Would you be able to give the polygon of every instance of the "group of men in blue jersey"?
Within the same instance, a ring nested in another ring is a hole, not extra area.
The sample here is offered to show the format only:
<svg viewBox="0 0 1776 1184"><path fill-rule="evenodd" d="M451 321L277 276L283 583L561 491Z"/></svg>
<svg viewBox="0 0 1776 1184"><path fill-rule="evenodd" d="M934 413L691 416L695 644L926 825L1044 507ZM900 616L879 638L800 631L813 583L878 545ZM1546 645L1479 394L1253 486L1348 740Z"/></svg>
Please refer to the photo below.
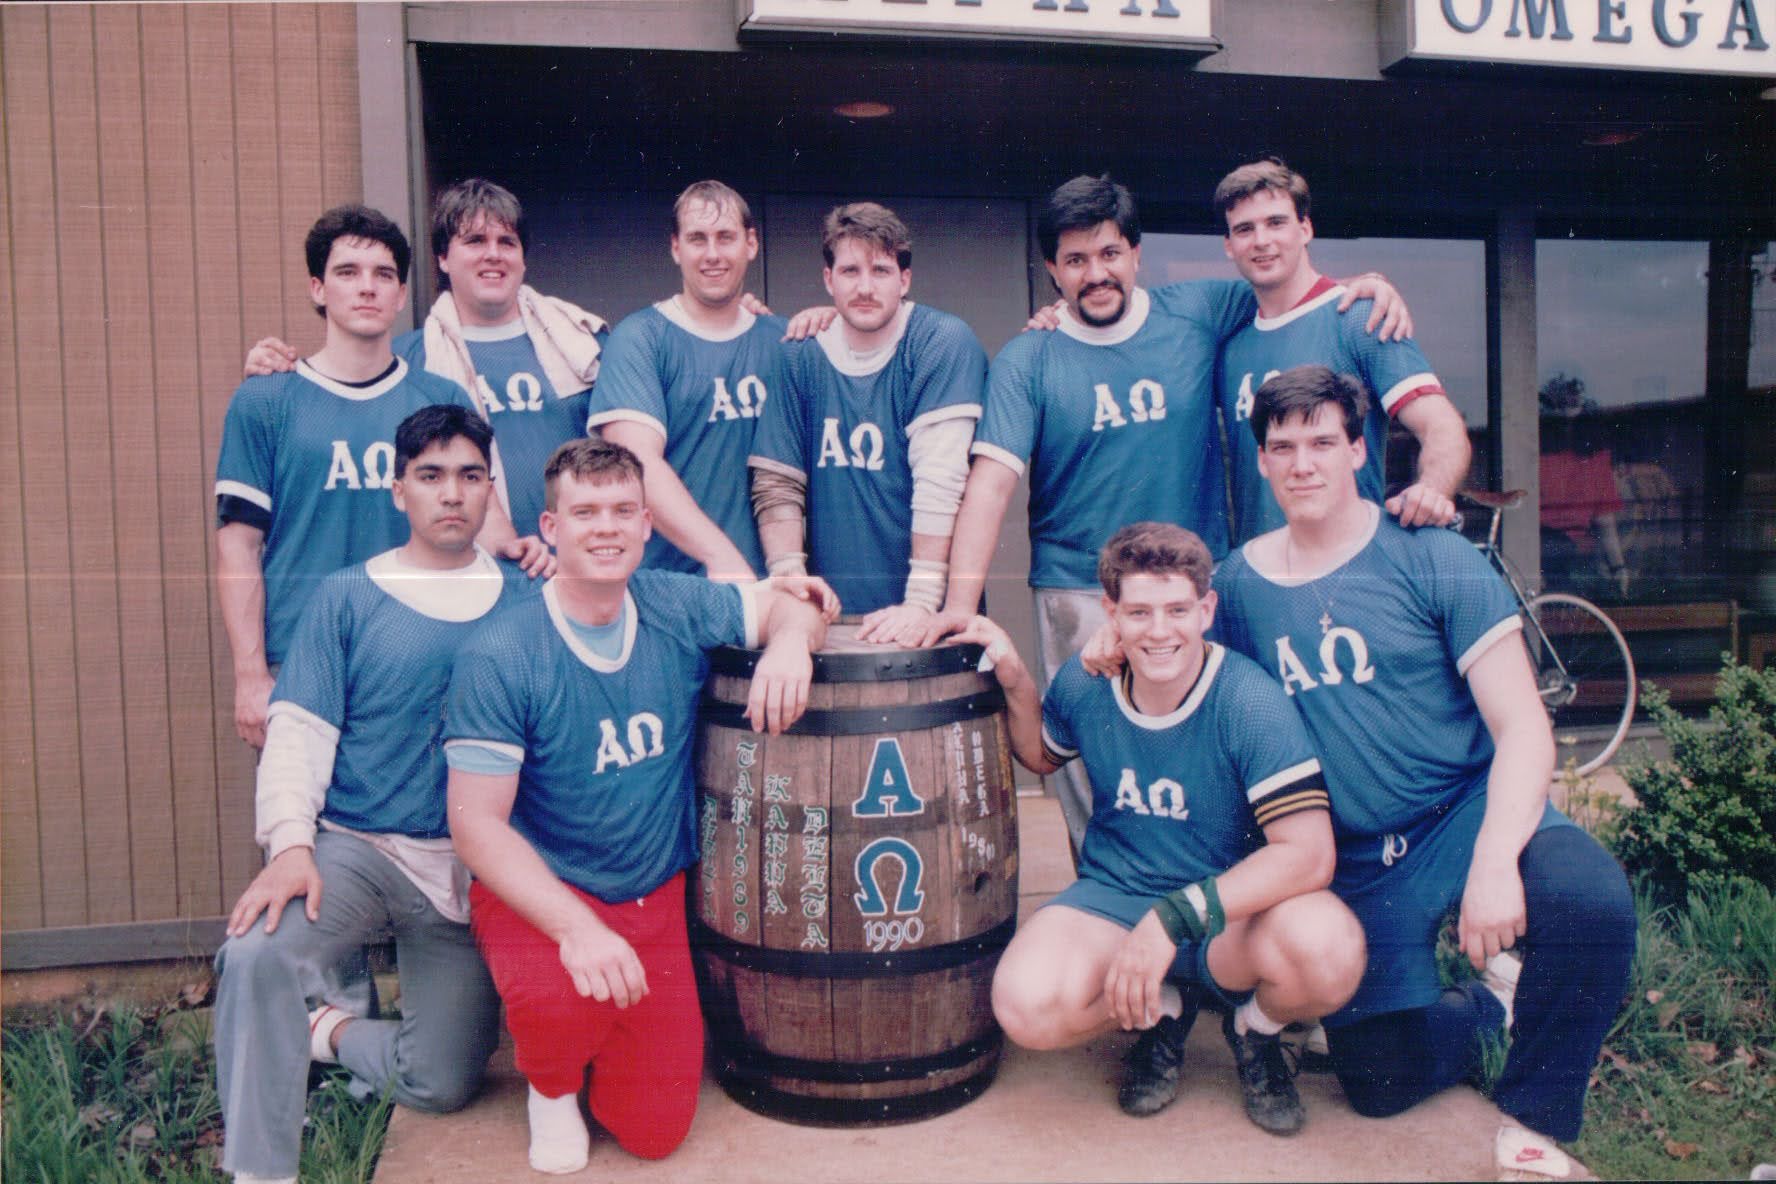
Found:
<svg viewBox="0 0 1776 1184"><path fill-rule="evenodd" d="M1140 1029L1119 1098L1129 1114L1156 1113L1176 1096L1185 1035L1204 1001L1222 1008L1248 1116L1276 1134L1305 1121L1279 1042L1285 1024L1322 1018L1333 1069L1361 1113L1391 1114L1472 1073L1482 1038L1516 1022L1501 1098L1500 1169L1563 1176L1588 1073L1625 981L1634 920L1618 868L1546 804L1553 752L1506 596L1447 524L1470 456L1466 426L1413 342L1405 306L1379 276L1334 284L1313 270L1307 184L1275 160L1232 172L1215 193L1239 280L1139 286L1141 226L1131 195L1107 177L1077 177L1050 194L1038 218L1039 243L1062 301L991 361L963 321L910 301L912 235L892 211L868 201L836 207L822 229L823 278L834 305L783 322L744 294L759 232L745 199L719 181L694 184L674 204L669 242L682 290L616 325L523 285L527 231L517 198L489 181L463 181L439 194L430 233L444 289L421 329L390 343L409 265L405 237L374 210L330 210L309 238L311 288L328 342L307 360L270 338L256 346L228 417L217 478L219 587L236 667L236 727L261 755L257 829L270 861L237 905L221 955L225 1165L243 1180L292 1177L301 1121L300 1060L339 1060L370 1086L427 1109L461 1105L480 1079L498 998L528 1082L532 1166L574 1172L590 1154L579 1092L620 1145L650 1158L676 1148L691 1124L702 1044L682 921L682 872L695 858L688 743L707 648L769 641L750 705L756 727L779 731L805 707L811 655L842 602L867 642L920 647L954 636L984 645L1006 690L1017 758L1057 783L1081 878L1018 933L995 976L994 1011L1013 1040L1037 1048L1074 1044L1110 1028ZM1040 681L978 608L1011 491L1028 475ZM448 991L405 993L399 1023L375 1020L341 996L331 967L357 945L393 936L405 971L481 954ZM1432 953L1442 915L1459 902L1459 931L1480 983L1440 992ZM1389 418L1419 440L1418 479L1381 505Z"/></svg>

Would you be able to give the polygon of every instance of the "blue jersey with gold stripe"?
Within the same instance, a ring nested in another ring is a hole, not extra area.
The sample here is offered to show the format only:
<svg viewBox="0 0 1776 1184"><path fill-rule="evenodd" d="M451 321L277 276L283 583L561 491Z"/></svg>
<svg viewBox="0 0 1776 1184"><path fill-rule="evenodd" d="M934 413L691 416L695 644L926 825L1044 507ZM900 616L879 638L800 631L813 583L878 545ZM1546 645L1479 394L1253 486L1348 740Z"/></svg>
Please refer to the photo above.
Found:
<svg viewBox="0 0 1776 1184"><path fill-rule="evenodd" d="M1089 676L1076 655L1058 672L1043 702L1043 743L1055 759L1082 758L1092 786L1093 806L1079 860L1079 875L1129 894L1159 896L1228 869L1262 844L1261 827L1298 810L1326 808L1326 787L1306 730L1293 705L1259 667L1222 646L1210 644L1199 679L1181 705L1167 716L1149 716L1134 708L1123 681Z"/></svg>

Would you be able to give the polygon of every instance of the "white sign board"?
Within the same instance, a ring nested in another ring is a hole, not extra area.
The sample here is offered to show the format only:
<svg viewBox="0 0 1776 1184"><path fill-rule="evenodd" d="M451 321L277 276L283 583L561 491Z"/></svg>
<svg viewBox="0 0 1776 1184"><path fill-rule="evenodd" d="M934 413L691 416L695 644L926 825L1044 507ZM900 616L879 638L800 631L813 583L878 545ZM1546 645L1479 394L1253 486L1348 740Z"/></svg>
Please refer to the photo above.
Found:
<svg viewBox="0 0 1776 1184"><path fill-rule="evenodd" d="M1211 52L1221 47L1214 35L1212 12L1216 0L738 0L741 31L878 33L902 36L913 34L951 37L1136 44L1179 47Z"/></svg>
<svg viewBox="0 0 1776 1184"><path fill-rule="evenodd" d="M1383 0L1383 69L1407 60L1499 62L1545 66L1630 69L1705 74L1776 76L1776 0Z"/></svg>

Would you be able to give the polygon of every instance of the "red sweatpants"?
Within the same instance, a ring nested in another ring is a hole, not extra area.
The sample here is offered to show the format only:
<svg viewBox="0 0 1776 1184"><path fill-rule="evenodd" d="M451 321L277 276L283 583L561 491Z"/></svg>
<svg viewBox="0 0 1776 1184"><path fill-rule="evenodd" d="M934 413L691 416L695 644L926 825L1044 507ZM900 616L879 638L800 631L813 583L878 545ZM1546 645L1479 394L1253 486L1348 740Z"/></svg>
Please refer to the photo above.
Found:
<svg viewBox="0 0 1776 1184"><path fill-rule="evenodd" d="M476 881L471 888L471 926L506 1010L506 1022L514 1040L517 1068L538 1092L550 1098L578 1092L591 1066L590 1113L628 1152L649 1159L664 1157L682 1143L694 1118L703 1062L703 1028L685 925L684 878L681 872L641 900L612 906L568 885L613 930L632 945L646 974L648 994L625 1009L578 994L560 961L558 945Z"/></svg>

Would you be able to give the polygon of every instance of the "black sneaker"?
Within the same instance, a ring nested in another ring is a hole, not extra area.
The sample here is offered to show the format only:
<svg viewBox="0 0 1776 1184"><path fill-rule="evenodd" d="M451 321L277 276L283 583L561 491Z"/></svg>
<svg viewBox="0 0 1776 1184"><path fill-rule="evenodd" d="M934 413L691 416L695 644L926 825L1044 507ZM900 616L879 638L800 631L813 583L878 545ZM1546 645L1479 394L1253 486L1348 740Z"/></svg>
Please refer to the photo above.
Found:
<svg viewBox="0 0 1776 1184"><path fill-rule="evenodd" d="M1275 1135L1288 1135L1299 1131L1305 1123L1305 1114L1284 1055L1280 1034L1265 1036L1255 1032L1236 1033L1234 1015L1230 1011L1223 1019L1224 1035L1233 1053L1246 1115L1262 1130Z"/></svg>
<svg viewBox="0 0 1776 1184"><path fill-rule="evenodd" d="M1186 991L1183 1014L1179 1018L1163 1017L1151 1028L1143 1032L1128 1054L1123 1080L1119 1089L1118 1103L1125 1114L1138 1117L1155 1114L1170 1104L1177 1095L1185 1042L1196 1017L1198 1001Z"/></svg>

